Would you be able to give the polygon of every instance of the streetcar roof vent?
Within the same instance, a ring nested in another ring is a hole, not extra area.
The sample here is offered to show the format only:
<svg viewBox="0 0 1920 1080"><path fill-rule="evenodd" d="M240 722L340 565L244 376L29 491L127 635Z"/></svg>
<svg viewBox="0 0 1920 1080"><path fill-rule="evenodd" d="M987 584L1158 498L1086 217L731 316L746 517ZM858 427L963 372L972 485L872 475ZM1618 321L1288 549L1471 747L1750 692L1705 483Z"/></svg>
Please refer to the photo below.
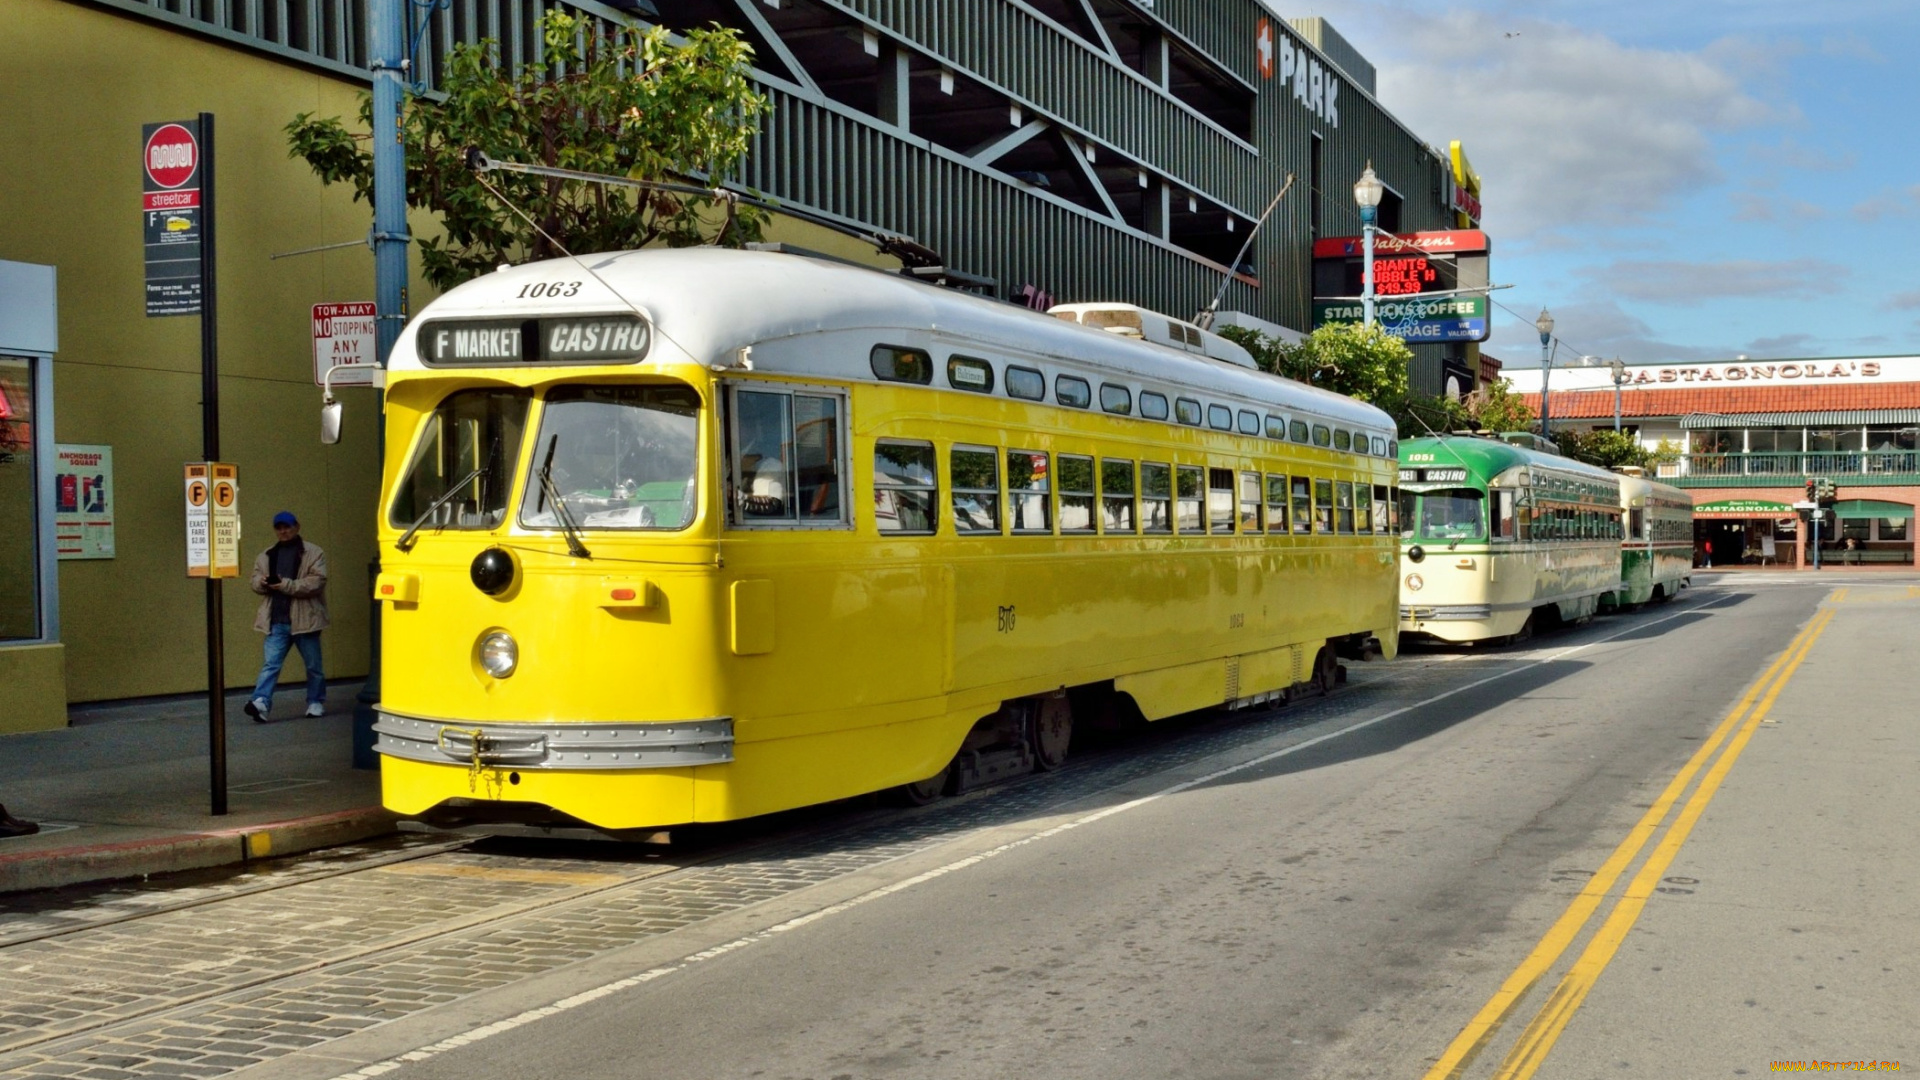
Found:
<svg viewBox="0 0 1920 1080"><path fill-rule="evenodd" d="M1645 468L1635 465L1616 465L1610 467L1613 472L1626 476L1640 477L1645 475Z"/></svg>
<svg viewBox="0 0 1920 1080"><path fill-rule="evenodd" d="M1047 313L1063 320L1223 361L1244 367L1257 369L1258 365L1244 348L1221 335L1205 330L1194 324L1134 305L1119 303L1080 303L1055 305Z"/></svg>
<svg viewBox="0 0 1920 1080"><path fill-rule="evenodd" d="M1500 440L1510 444L1550 454L1560 454L1560 448L1554 441L1536 433L1523 431L1503 432L1497 436Z"/></svg>

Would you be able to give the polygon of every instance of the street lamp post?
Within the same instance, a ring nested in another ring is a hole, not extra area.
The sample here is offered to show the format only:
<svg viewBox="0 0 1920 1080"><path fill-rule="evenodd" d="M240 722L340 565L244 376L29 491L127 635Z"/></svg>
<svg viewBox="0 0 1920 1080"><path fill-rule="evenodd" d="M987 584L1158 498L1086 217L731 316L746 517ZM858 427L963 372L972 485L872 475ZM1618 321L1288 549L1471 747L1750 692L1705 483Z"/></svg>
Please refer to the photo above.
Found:
<svg viewBox="0 0 1920 1080"><path fill-rule="evenodd" d="M1370 162L1354 185L1354 197L1358 206L1363 226L1363 275L1362 290L1363 318L1366 326L1371 327L1375 322L1374 250L1378 207L1383 196L1384 186L1373 171Z"/></svg>
<svg viewBox="0 0 1920 1080"><path fill-rule="evenodd" d="M1621 359L1615 358L1610 364L1612 379L1616 392L1614 423L1614 429L1618 434L1622 429L1621 415L1622 411L1622 388L1626 377L1625 370L1626 365Z"/></svg>
<svg viewBox="0 0 1920 1080"><path fill-rule="evenodd" d="M1551 354L1550 347L1554 325L1554 319L1544 305L1535 322L1535 326L1539 332L1542 348L1543 368L1541 404L1541 419L1542 435L1550 440L1550 413L1548 396L1551 367Z"/></svg>

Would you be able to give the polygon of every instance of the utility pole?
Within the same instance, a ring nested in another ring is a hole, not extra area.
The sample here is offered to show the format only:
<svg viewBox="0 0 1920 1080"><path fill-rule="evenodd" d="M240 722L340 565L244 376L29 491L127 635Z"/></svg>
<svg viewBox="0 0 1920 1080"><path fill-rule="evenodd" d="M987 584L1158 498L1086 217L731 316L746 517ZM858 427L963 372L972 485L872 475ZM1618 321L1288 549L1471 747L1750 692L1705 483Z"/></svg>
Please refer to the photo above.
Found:
<svg viewBox="0 0 1920 1080"><path fill-rule="evenodd" d="M400 126L402 96L409 63L405 53L407 0L372 0L369 9L372 83L372 128L375 280L377 362L384 372L394 345L408 315L408 227L406 215L406 161ZM374 745L375 706L381 698L382 604L376 599L371 610L368 676L356 701L353 724L353 763L356 768L376 768ZM384 467L384 404L375 410L379 456ZM369 582L377 579L380 564L377 552L369 567Z"/></svg>

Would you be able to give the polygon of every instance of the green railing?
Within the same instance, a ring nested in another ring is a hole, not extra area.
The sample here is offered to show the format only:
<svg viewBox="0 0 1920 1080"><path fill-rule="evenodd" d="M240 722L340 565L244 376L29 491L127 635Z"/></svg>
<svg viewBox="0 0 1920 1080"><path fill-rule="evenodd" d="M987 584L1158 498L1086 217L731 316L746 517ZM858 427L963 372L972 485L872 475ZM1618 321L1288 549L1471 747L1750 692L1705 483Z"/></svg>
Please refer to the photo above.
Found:
<svg viewBox="0 0 1920 1080"><path fill-rule="evenodd" d="M1824 451L1760 453L1688 454L1673 462L1660 464L1656 470L1660 478L1695 480L1722 479L1755 480L1765 483L1799 482L1807 477L1887 477L1920 474L1920 451L1901 450L1897 451L1834 452Z"/></svg>

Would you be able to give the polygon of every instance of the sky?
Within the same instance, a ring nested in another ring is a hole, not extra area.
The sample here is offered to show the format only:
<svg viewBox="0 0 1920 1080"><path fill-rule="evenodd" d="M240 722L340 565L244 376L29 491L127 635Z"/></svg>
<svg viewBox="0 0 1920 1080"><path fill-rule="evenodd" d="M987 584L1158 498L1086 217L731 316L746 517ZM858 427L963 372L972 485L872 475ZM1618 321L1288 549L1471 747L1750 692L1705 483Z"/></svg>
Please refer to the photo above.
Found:
<svg viewBox="0 0 1920 1080"><path fill-rule="evenodd" d="M1920 1L1690 0L1316 0L1304 5L1268 0L1286 16L1321 15L1376 67L1381 103L1422 138L1440 149L1457 138L1483 181L1483 225L1492 240L1492 280L1514 286L1491 295L1521 317L1494 308L1494 336L1483 348L1510 367L1538 366L1541 349L1532 321L1544 304L1556 319L1555 367L1591 356L1637 363L1920 353L1920 256L1908 240L1920 225L1920 84L1909 59L1920 51Z"/></svg>

